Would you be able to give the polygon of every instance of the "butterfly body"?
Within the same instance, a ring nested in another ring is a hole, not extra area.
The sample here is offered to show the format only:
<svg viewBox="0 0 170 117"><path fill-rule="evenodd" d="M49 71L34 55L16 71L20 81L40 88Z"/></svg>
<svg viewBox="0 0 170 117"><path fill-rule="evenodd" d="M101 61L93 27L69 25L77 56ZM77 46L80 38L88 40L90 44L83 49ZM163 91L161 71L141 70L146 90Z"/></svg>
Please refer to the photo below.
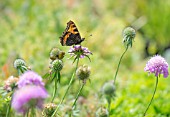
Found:
<svg viewBox="0 0 170 117"><path fill-rule="evenodd" d="M67 24L67 26L65 30L60 38L60 42L62 46L70 46L74 45L81 44L82 40L83 42L85 38L81 38L80 34L74 22L70 20Z"/></svg>

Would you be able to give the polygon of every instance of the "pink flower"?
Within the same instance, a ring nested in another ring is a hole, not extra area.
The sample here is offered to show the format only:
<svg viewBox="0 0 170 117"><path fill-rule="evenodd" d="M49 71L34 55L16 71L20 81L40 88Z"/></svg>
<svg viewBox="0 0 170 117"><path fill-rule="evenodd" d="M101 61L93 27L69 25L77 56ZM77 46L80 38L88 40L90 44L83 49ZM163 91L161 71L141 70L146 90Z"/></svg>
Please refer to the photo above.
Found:
<svg viewBox="0 0 170 117"><path fill-rule="evenodd" d="M44 82L43 84L42 80L41 76L40 76L36 73L32 71L28 71L24 73L20 78L18 82L18 88L20 88L26 85L31 85L44 86Z"/></svg>
<svg viewBox="0 0 170 117"><path fill-rule="evenodd" d="M168 66L169 68L168 64L164 58L159 55L155 55L157 56L154 56L150 59L146 65L147 66L143 69L146 71L150 73L156 74L154 75L157 77L161 74L163 74L164 78L168 77L169 73L168 70Z"/></svg>
<svg viewBox="0 0 170 117"><path fill-rule="evenodd" d="M27 86L22 87L14 92L14 94L12 100L12 106L17 112L25 114L30 108L35 107L42 108L43 106L43 101L46 97L47 98L48 95L44 87L31 85L27 85Z"/></svg>
<svg viewBox="0 0 170 117"><path fill-rule="evenodd" d="M83 47L80 45L76 45L72 47L71 47L68 53L70 53L71 56L76 56L78 58L84 58L86 56L87 57L91 54L93 54L87 49L89 48Z"/></svg>

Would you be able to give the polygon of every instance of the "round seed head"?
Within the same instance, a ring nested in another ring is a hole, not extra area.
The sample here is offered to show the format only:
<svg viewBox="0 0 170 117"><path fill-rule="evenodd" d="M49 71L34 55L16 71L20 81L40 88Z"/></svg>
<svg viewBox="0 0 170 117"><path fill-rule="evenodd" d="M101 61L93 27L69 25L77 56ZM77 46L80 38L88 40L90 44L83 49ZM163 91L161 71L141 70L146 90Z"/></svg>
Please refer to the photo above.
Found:
<svg viewBox="0 0 170 117"><path fill-rule="evenodd" d="M21 66L26 66L26 64L24 60L22 59L16 59L14 62L14 67L17 69L23 67Z"/></svg>
<svg viewBox="0 0 170 117"><path fill-rule="evenodd" d="M81 66L77 69L76 74L79 80L85 80L89 78L91 72L90 71L90 67L89 67L85 65Z"/></svg>
<svg viewBox="0 0 170 117"><path fill-rule="evenodd" d="M57 71L61 71L63 67L63 62L61 60L57 59L53 61L52 64L52 70Z"/></svg>

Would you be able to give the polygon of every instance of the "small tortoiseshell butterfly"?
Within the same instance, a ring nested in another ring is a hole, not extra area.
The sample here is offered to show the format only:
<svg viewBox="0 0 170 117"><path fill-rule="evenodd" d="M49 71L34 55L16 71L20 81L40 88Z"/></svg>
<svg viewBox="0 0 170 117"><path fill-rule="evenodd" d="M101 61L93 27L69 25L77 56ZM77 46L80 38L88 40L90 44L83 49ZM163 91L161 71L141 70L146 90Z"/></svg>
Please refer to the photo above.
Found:
<svg viewBox="0 0 170 117"><path fill-rule="evenodd" d="M85 38L81 38L81 37L77 28L74 22L70 20L67 24L67 26L65 30L60 38L60 42L62 46L70 46L74 45L81 44L82 40L83 42Z"/></svg>

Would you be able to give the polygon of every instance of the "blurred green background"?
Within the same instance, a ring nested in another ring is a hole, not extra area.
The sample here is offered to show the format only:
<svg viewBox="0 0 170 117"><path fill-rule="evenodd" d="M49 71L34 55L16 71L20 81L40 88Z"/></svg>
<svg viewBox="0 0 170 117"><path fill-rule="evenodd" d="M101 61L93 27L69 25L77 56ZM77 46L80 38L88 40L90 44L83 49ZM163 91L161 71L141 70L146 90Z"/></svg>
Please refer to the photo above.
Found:
<svg viewBox="0 0 170 117"><path fill-rule="evenodd" d="M79 107L80 111L80 116L87 117L93 117L97 109L101 106L106 105L106 100L100 94L102 85L106 82L113 80L118 61L125 48L122 43L122 30L127 26L131 26L136 29L137 34L132 47L128 51L123 59L117 79L117 96L111 105L113 113L112 116L121 117L141 116L151 98L155 84L155 80L154 76L148 76L148 74L144 72L144 68L149 56L156 54L159 54L167 58L165 59L170 62L170 35L169 31L170 27L170 0L65 0L61 1L57 0L0 0L0 67L1 68L0 77L1 83L11 75L17 76L17 72L13 67L13 61L17 58L23 58L30 67L40 75L44 75L49 69L49 53L52 47L57 47L67 52L70 47L62 47L59 42L59 38L64 30L68 21L73 20L76 24L80 32L81 36L86 38L82 45L88 47L93 54L91 57L92 63L87 59L81 59L80 64L81 65L85 64L91 66L91 83L88 82L81 94L87 102L87 103ZM161 77L159 81L158 89L153 103L148 112L148 116L161 117L165 117L170 116L170 97L169 90L170 92L169 78L165 79ZM59 102L66 88L74 68L73 59L68 59L70 54L66 54L64 61L64 67L62 71L62 79L58 94L55 101ZM65 103L69 105L69 101L74 99L80 85L79 81L76 80L65 102ZM0 105L0 115L4 114L3 102ZM52 93L52 87L46 87L51 95ZM1 97L0 102L4 101Z"/></svg>

